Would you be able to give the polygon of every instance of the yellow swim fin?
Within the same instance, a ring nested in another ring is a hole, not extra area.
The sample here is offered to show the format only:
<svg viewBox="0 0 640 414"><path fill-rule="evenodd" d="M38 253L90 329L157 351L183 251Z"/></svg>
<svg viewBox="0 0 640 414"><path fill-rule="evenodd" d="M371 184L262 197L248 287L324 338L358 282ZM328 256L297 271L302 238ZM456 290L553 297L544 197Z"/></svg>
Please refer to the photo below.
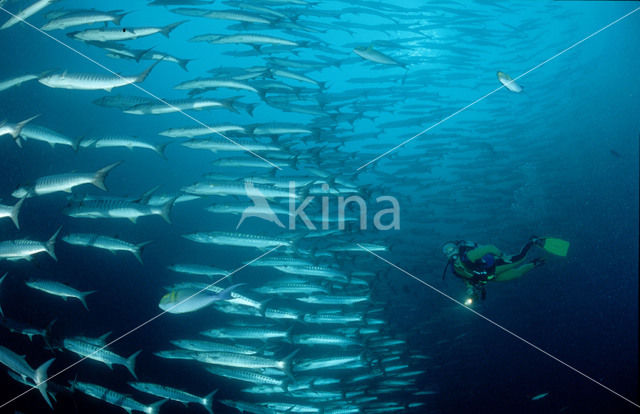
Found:
<svg viewBox="0 0 640 414"><path fill-rule="evenodd" d="M543 249L552 254L559 256L566 257L567 255L570 244L569 242L561 239L553 238L544 238Z"/></svg>

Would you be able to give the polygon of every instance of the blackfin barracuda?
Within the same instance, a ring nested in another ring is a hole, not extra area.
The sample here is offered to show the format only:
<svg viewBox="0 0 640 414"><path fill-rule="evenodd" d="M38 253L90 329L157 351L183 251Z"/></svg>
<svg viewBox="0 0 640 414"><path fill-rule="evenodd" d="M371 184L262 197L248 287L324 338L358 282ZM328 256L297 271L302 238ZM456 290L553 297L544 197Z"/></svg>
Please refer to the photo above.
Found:
<svg viewBox="0 0 640 414"><path fill-rule="evenodd" d="M143 350L137 351L127 358L121 356L105 348L104 336L99 338L89 338L79 337L65 338L62 343L63 348L84 358L88 358L102 363L106 365L110 368L114 365L121 365L128 369L132 376L137 379L135 372L135 362L136 358Z"/></svg>
<svg viewBox="0 0 640 414"><path fill-rule="evenodd" d="M70 12L52 19L40 28L45 31L58 30L76 26L94 24L94 23L111 22L117 25L120 25L122 18L128 14L128 12L123 12L120 10L116 10L105 12L90 10L86 11Z"/></svg>
<svg viewBox="0 0 640 414"><path fill-rule="evenodd" d="M179 21L163 27L134 27L126 29L115 28L109 29L89 29L82 31L67 33L69 37L87 42L104 42L130 40L148 36L158 33L163 34L166 38L178 26L186 22L187 21Z"/></svg>
<svg viewBox="0 0 640 414"><path fill-rule="evenodd" d="M17 240L0 241L0 260L16 261L17 260L32 260L32 256L41 252L45 252L51 256L55 260L57 260L54 250L55 241L61 229L61 226L49 240L43 242L23 239Z"/></svg>
<svg viewBox="0 0 640 414"><path fill-rule="evenodd" d="M243 247L253 247L263 249L279 246L293 246L294 241L286 239L241 233L217 232L202 232L183 235L184 238L200 243L221 245Z"/></svg>
<svg viewBox="0 0 640 414"><path fill-rule="evenodd" d="M142 262L141 255L143 248L152 241L148 241L137 244L131 243L117 238L91 233L72 233L62 237L62 240L71 245L84 246L88 246L97 248L107 250L113 253L120 251L130 252L141 264Z"/></svg>
<svg viewBox="0 0 640 414"><path fill-rule="evenodd" d="M134 83L140 83L144 81L153 69L161 61L157 61L141 73L137 75L126 76L104 75L80 73L69 73L66 71L62 73L51 74L38 79L39 82L51 88L58 88L78 90L104 90L109 92L114 88L125 86Z"/></svg>
<svg viewBox="0 0 640 414"><path fill-rule="evenodd" d="M245 133L246 132L244 127L236 125L211 125L213 126L201 127L170 128L159 133L159 135L175 138L192 138L198 136L216 134L225 134L231 132Z"/></svg>
<svg viewBox="0 0 640 414"><path fill-rule="evenodd" d="M148 406L134 400L128 396L98 385L74 380L71 384L70 389L72 391L77 390L87 395L121 408L130 413L133 411L139 411L148 414L157 414L161 405L165 403L168 400L161 400Z"/></svg>
<svg viewBox="0 0 640 414"><path fill-rule="evenodd" d="M179 196L174 196L160 205L151 205L140 202L123 199L106 199L82 201L78 204L72 205L65 209L64 213L72 217L81 218L122 218L130 220L132 223L136 223L138 218L146 216L158 215L164 219L167 223L171 223L170 213L174 203Z"/></svg>
<svg viewBox="0 0 640 414"><path fill-rule="evenodd" d="M57 145L66 145L71 147L75 152L78 148L78 140L74 139L63 134L52 130L43 126L32 124L28 124L23 127L19 137L26 141L31 140L39 141L48 143L53 149Z"/></svg>
<svg viewBox="0 0 640 414"><path fill-rule="evenodd" d="M217 390L215 390L204 397L199 397L185 391L171 387L153 383L135 382L128 382L129 385L139 391L165 399L180 402L184 404L191 403L200 404L211 414L213 414L212 407L212 400Z"/></svg>
<svg viewBox="0 0 640 414"><path fill-rule="evenodd" d="M68 298L74 298L79 300L85 308L87 310L89 310L85 299L88 295L97 292L93 291L82 292L72 287L55 281L45 280L31 280L24 283L29 287L46 293L63 298L65 300Z"/></svg>
<svg viewBox="0 0 640 414"><path fill-rule="evenodd" d="M119 135L104 135L106 136L90 137L83 138L80 144L81 147L86 148L90 147L97 148L124 147L129 149L138 148L152 150L162 157L166 159L164 152L169 142L159 143L151 143L133 136Z"/></svg>
<svg viewBox="0 0 640 414"><path fill-rule="evenodd" d="M149 103L141 104L125 109L123 112L136 115L151 115L172 113L189 110L199 110L217 108L224 108L233 112L237 112L233 105L233 100L194 99L187 99L183 100L173 100L165 101L168 103Z"/></svg>
<svg viewBox="0 0 640 414"><path fill-rule="evenodd" d="M35 180L34 184L20 187L11 194L17 198L30 197L58 192L70 192L75 187L86 184L91 184L105 191L107 191L104 181L108 173L123 162L120 161L109 165L93 173L67 173L41 177Z"/></svg>
<svg viewBox="0 0 640 414"><path fill-rule="evenodd" d="M209 181L199 182L182 188L181 191L191 194L200 195L217 195L221 196L230 195L252 197L263 197L268 199L283 198L291 198L298 199L302 197L299 193L291 192L287 189L255 184L251 185L247 185L243 182L237 182L217 180L211 180Z"/></svg>
<svg viewBox="0 0 640 414"><path fill-rule="evenodd" d="M299 46L300 44L296 42L272 36L252 34L228 35L206 34L204 35L199 35L192 38L188 41L195 42L207 42L213 44L237 44L260 45L266 44L288 46Z"/></svg>
<svg viewBox="0 0 640 414"><path fill-rule="evenodd" d="M208 150L213 152L224 151L238 152L249 151L281 151L281 148L272 144L267 144L245 139L235 139L231 140L223 139L193 139L182 143L183 146L193 149L197 149ZM261 160L258 160L270 167L270 165Z"/></svg>

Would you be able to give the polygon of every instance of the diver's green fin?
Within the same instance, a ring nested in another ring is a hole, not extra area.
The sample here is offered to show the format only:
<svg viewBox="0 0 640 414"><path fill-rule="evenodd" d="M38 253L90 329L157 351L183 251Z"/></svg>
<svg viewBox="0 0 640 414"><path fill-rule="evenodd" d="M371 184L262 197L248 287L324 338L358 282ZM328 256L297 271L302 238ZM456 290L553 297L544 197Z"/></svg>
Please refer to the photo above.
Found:
<svg viewBox="0 0 640 414"><path fill-rule="evenodd" d="M559 256L566 257L567 255L570 244L569 242L561 239L553 238L544 238L543 249L552 254Z"/></svg>

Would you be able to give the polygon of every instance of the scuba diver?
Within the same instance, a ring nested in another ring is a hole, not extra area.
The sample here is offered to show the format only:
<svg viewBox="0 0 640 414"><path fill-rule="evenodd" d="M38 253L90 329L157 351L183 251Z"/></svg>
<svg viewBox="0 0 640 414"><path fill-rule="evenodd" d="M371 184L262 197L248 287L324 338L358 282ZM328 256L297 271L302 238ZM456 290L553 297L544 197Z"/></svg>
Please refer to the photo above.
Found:
<svg viewBox="0 0 640 414"><path fill-rule="evenodd" d="M533 236L525 245L517 255L510 256L506 255L494 245L484 245L480 246L476 243L462 240L445 242L441 251L447 256L448 260L443 273L443 280L450 265L455 275L464 280L467 287L467 297L464 303L469 306L480 297L483 301L486 296L485 285L490 281L505 281L518 278L531 270L544 264L544 258L537 258L525 263L526 255L533 246L540 247L546 251L555 255L565 257L569 247L569 242L560 239L550 238L540 238Z"/></svg>

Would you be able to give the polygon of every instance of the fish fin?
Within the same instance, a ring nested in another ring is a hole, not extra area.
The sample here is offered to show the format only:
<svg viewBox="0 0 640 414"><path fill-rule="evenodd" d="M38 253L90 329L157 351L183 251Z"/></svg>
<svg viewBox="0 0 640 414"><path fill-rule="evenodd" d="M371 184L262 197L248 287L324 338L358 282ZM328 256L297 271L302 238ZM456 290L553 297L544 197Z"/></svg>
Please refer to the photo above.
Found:
<svg viewBox="0 0 640 414"><path fill-rule="evenodd" d="M194 59L178 59L178 64L184 71L188 71L187 66L187 64L191 62Z"/></svg>
<svg viewBox="0 0 640 414"><path fill-rule="evenodd" d="M135 56L136 63L137 62L138 62L147 54L153 49L156 47L154 45L153 47L143 50L139 51Z"/></svg>
<svg viewBox="0 0 640 414"><path fill-rule="evenodd" d="M98 341L100 341L100 343L104 344L109 335L113 332L109 331L97 338L95 339Z"/></svg>
<svg viewBox="0 0 640 414"><path fill-rule="evenodd" d="M51 409L53 409L52 405L49 399L47 392L47 371L49 367L53 362L56 358L52 358L41 365L36 369L35 374L33 379L36 386Z"/></svg>
<svg viewBox="0 0 640 414"><path fill-rule="evenodd" d="M136 358L142 351L143 350L138 350L133 354L129 357L127 358L125 366L130 372L137 381L139 379L138 378L134 371Z"/></svg>
<svg viewBox="0 0 640 414"><path fill-rule="evenodd" d="M213 414L212 407L213 398L216 393L217 393L218 389L217 389L203 397L201 403L205 409L210 413L208 414Z"/></svg>
<svg viewBox="0 0 640 414"><path fill-rule="evenodd" d="M62 227L61 225L57 230L45 244L45 248L47 253L55 260L57 261L57 258L55 254L54 247L56 239Z"/></svg>
<svg viewBox="0 0 640 414"><path fill-rule="evenodd" d="M155 402L147 407L149 409L148 414L157 414L159 410L160 406L161 406L169 400L166 399Z"/></svg>
<svg viewBox="0 0 640 414"><path fill-rule="evenodd" d="M129 12L124 12L120 14L113 20L113 23L119 26L121 23L122 18L126 16L128 13Z"/></svg>
<svg viewBox="0 0 640 414"><path fill-rule="evenodd" d="M87 311L89 311L85 298L89 295L96 292L96 290L92 290L92 291L81 292L80 296L78 298L81 302Z"/></svg>
<svg viewBox="0 0 640 414"><path fill-rule="evenodd" d="M134 225L137 221L137 217L130 217L128 218Z"/></svg>
<svg viewBox="0 0 640 414"><path fill-rule="evenodd" d="M159 213L159 214L167 223L171 224L171 220L170 215L172 208L176 200L179 196L180 195L178 195L167 201L162 207Z"/></svg>
<svg viewBox="0 0 640 414"><path fill-rule="evenodd" d="M239 283L241 284L236 284L229 287L221 291L217 294L218 298L218 300L226 300L231 299L231 292L233 292L236 288L240 286L245 285L245 283Z"/></svg>
<svg viewBox="0 0 640 414"><path fill-rule="evenodd" d="M92 182L92 184L101 189L107 191L104 181L108 173L114 168L121 164L124 161L119 161L109 165L97 171L94 175Z"/></svg>
<svg viewBox="0 0 640 414"><path fill-rule="evenodd" d="M185 20L177 22L176 22L163 27L161 31L161 32L165 37L169 38L169 34L177 27L182 24L188 21L189 20Z"/></svg>
<svg viewBox="0 0 640 414"><path fill-rule="evenodd" d="M141 255L143 251L146 246L147 245L153 242L154 241L148 241L137 244L135 249L133 253L137 260L142 264L144 264L142 260Z"/></svg>
<svg viewBox="0 0 640 414"><path fill-rule="evenodd" d="M18 230L20 229L18 217L20 209L25 199L26 198L22 198L13 206L11 212L10 217L12 221ZM1 278L0 281L1 283Z"/></svg>
<svg viewBox="0 0 640 414"><path fill-rule="evenodd" d="M38 115L33 116L22 121L16 124L15 130L13 131L12 136L15 139L20 135L22 130L25 125L34 119L40 116L40 114L36 114Z"/></svg>
<svg viewBox="0 0 640 414"><path fill-rule="evenodd" d="M295 382L295 378L293 376L291 369L291 362L293 358L300 350L299 348L292 352L281 361L284 363L283 370L288 377L294 382Z"/></svg>
<svg viewBox="0 0 640 414"><path fill-rule="evenodd" d="M136 82L143 82L147 77L156 65L160 63L160 62L165 59L163 58L155 62L148 68L136 77L135 83Z"/></svg>
<svg viewBox="0 0 640 414"><path fill-rule="evenodd" d="M171 143L170 141L157 145L158 146L154 146L154 150L165 160L167 160L167 158L165 154L165 151L166 147Z"/></svg>

